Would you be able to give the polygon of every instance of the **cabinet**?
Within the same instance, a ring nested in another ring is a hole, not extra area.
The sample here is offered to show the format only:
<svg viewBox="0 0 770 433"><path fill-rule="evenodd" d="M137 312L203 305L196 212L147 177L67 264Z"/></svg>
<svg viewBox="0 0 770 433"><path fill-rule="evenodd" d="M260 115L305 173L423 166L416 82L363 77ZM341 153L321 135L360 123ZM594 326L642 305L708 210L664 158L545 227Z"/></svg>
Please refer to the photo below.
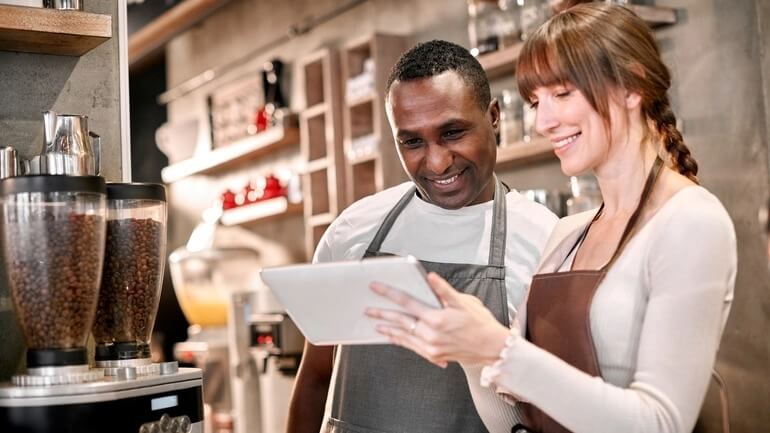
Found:
<svg viewBox="0 0 770 433"><path fill-rule="evenodd" d="M498 149L497 162L497 169L507 169L531 163L555 158L550 144L540 136L528 142L505 143ZM524 42L500 50L482 55L477 58L487 74L488 79L492 80L506 76L512 76L515 72L516 62ZM629 5L630 8L649 24L653 28L676 23L676 10L672 8L641 5Z"/></svg>
<svg viewBox="0 0 770 433"><path fill-rule="evenodd" d="M344 46L342 54L342 74L344 86L343 122L347 202L351 203L366 196L406 180L406 174L401 166L385 111L385 85L391 69L400 56L408 47L408 40L401 36L378 34L373 34L351 42Z"/></svg>
<svg viewBox="0 0 770 433"><path fill-rule="evenodd" d="M58 55L79 56L83 55L112 37L112 17L108 15L97 14L77 11L62 11L51 9L0 5L0 50Z"/></svg>
<svg viewBox="0 0 770 433"><path fill-rule="evenodd" d="M325 48L309 55L300 61L301 76L306 100L305 108L300 114L300 141L301 157L305 164L305 168L302 180L305 228L305 247L308 258L311 258L318 242L329 225L345 206L345 175L342 136L341 87L339 56L333 49Z"/></svg>

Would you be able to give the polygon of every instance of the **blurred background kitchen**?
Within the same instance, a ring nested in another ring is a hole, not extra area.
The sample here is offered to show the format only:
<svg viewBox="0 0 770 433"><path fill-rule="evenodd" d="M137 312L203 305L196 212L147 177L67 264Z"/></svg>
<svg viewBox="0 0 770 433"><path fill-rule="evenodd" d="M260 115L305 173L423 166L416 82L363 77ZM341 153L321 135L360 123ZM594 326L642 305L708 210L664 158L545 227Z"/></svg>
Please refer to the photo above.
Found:
<svg viewBox="0 0 770 433"><path fill-rule="evenodd" d="M207 432L283 432L289 395L302 349L302 337L258 278L260 267L308 261L324 229L351 202L405 180L384 112L384 84L390 68L403 50L420 41L441 38L469 47L484 67L502 110L497 173L506 183L563 216L597 206L598 189L592 177L566 178L548 144L533 132L534 115L515 90L515 59L523 39L555 10L569 6L570 1L538 0L149 0L84 0L84 11L111 17L112 36L77 54L35 50L19 43L7 28L14 11L2 4L43 3L24 0L0 0L0 146L14 146L24 159L33 156L42 143L41 112L52 108L90 116L90 126L101 133L104 174L110 181L163 182L168 190L168 261L151 343L153 361L173 360L202 369ZM633 0L626 2L653 27L675 81L670 97L685 137L700 166L700 181L723 201L735 222L740 253L736 296L719 355L719 368L729 384L733 431L764 431L770 420L766 407L770 394L770 280L768 272L767 204L770 191L768 146L770 117L770 3L765 1ZM3 275L0 292L0 383L23 367L24 346ZM714 432L720 421L717 409L697 428Z"/></svg>

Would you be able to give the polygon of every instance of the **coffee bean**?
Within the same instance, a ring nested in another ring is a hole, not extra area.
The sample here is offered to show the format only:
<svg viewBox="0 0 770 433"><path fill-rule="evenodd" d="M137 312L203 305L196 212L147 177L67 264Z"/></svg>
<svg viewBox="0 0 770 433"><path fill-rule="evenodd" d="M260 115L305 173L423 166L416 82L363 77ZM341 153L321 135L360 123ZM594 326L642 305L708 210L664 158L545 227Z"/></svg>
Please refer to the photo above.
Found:
<svg viewBox="0 0 770 433"><path fill-rule="evenodd" d="M94 315L98 296L104 238L104 217L93 215L71 214L66 218L57 218L53 211L47 211L43 216L33 221L28 220L20 222L14 218L4 223L5 253L9 263L8 276L15 309L29 349L48 349L84 347Z"/></svg>
<svg viewBox="0 0 770 433"><path fill-rule="evenodd" d="M165 243L163 225L154 219L130 219L111 220L107 222L106 248L102 280L96 317L94 322L93 333L97 344L121 343L130 342L145 343L149 341L159 298L159 292L162 275L162 248Z"/></svg>

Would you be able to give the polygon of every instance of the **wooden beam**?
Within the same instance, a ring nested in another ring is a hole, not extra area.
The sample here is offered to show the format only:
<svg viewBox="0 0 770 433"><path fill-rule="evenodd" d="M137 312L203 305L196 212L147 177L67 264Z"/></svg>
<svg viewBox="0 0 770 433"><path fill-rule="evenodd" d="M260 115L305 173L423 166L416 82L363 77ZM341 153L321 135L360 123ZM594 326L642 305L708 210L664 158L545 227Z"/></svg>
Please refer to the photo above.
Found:
<svg viewBox="0 0 770 433"><path fill-rule="evenodd" d="M134 67L146 57L157 55L158 51L163 50L166 44L175 37L207 17L231 0L187 0L180 3L134 33L129 38L128 51L129 67Z"/></svg>

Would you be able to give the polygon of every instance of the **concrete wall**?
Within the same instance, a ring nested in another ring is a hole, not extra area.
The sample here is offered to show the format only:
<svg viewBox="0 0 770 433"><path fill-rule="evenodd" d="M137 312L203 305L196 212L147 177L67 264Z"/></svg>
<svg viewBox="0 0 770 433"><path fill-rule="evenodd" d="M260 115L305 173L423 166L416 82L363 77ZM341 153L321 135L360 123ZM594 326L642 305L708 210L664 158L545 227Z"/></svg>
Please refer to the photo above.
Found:
<svg viewBox="0 0 770 433"><path fill-rule="evenodd" d="M739 269L735 301L719 356L719 368L727 378L733 411L732 426L736 432L764 431L770 423L767 402L770 398L770 340L765 335L770 326L770 296L765 234L756 216L768 198L768 99L770 60L765 52L770 45L770 5L762 0L735 2L694 0L660 0L656 4L680 8L680 23L657 32L666 60L674 73L674 84L671 94L674 108L683 122L685 139L690 144L701 168L700 181L723 201L734 220L739 242ZM311 33L251 60L240 70L168 105L171 121L206 116L205 96L237 75L257 70L263 61L276 55L289 62L326 44L335 45L373 31L413 34L415 41L438 37L467 45L465 1L460 0L442 1L420 0L371 0ZM172 42L167 49L169 87L173 86L210 68L237 59L307 16L317 16L343 2L339 0L299 0L281 3L263 0L235 0L205 22ZM291 165L295 154L286 154L220 178L199 177L173 184L172 209L190 223L180 225L170 242L180 244L187 238L201 210L210 204L218 190L244 173L268 170L271 163ZM566 189L566 180L554 161L502 173L503 180L520 189L540 187ZM300 220L277 227L265 223L255 230L259 237L294 239L279 233L286 230L301 230ZM292 92L292 107L301 108L303 99L296 82ZM714 432L719 418L709 417L702 426ZM495 91L511 83L494 83Z"/></svg>
<svg viewBox="0 0 770 433"><path fill-rule="evenodd" d="M103 173L108 180L118 181L122 178L121 163L121 146L119 74L118 2L113 0L91 0L85 2L86 11L112 15L113 37L82 57L73 57L5 52L0 51L0 146L12 145L26 158L39 153L42 149L42 111L50 109L63 112L89 115L89 127L103 137L103 150L102 161ZM0 381L6 380L16 369L22 354L21 340L12 310L4 274L0 278L0 372Z"/></svg>

